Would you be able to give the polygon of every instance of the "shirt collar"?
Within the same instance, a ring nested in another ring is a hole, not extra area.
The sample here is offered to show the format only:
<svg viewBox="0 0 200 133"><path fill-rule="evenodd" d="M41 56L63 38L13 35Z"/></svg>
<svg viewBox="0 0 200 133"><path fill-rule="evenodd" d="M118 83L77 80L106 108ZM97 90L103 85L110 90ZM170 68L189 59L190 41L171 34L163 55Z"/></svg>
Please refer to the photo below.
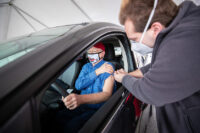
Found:
<svg viewBox="0 0 200 133"><path fill-rule="evenodd" d="M98 68L99 67L103 64L104 64L105 61L102 59L101 61L94 66L94 68ZM92 62L91 65L93 68Z"/></svg>

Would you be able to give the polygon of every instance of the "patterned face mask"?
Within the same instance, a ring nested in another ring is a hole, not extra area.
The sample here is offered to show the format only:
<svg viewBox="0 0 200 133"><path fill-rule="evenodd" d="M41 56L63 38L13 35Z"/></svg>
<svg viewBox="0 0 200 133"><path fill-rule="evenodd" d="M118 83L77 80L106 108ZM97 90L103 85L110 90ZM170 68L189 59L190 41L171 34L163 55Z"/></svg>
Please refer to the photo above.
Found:
<svg viewBox="0 0 200 133"><path fill-rule="evenodd" d="M102 52L104 51L102 51L98 53L89 53L87 54L89 61L93 64L99 61L100 59L99 54Z"/></svg>

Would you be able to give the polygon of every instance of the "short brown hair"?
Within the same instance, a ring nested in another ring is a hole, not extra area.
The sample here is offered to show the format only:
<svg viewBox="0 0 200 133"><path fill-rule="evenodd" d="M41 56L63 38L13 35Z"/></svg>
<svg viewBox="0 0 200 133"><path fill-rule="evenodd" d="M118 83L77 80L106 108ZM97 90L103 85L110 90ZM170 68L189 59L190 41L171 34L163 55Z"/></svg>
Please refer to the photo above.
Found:
<svg viewBox="0 0 200 133"><path fill-rule="evenodd" d="M123 26L127 19L129 19L133 22L134 22L136 32L143 32L143 31L148 20L150 14L152 10L154 4L154 0L122 0L120 12L119 17L120 22ZM165 26L166 27L170 24L176 15L179 9L179 7L171 0L158 0L158 3L152 20L150 26L155 22L159 22Z"/></svg>

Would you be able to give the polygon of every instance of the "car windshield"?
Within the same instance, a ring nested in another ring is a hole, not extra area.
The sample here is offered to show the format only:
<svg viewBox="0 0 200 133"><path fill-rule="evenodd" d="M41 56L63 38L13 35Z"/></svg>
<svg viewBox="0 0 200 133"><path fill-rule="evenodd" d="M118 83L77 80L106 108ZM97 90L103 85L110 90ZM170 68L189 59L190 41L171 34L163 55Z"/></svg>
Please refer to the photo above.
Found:
<svg viewBox="0 0 200 133"><path fill-rule="evenodd" d="M29 35L2 42L0 42L0 67L2 67L11 62L34 50L38 46L40 46L53 39L63 35L68 32L76 26L77 25L69 25L65 26L61 26L52 28L45 29L38 32L33 33Z"/></svg>

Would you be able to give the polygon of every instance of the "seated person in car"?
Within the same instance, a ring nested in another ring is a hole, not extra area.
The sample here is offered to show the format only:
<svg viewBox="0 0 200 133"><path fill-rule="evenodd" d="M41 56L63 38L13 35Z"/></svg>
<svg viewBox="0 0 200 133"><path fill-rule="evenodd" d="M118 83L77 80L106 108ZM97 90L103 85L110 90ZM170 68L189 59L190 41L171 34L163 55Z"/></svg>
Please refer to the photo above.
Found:
<svg viewBox="0 0 200 133"><path fill-rule="evenodd" d="M78 131L82 126L103 103L104 102L112 95L114 87L114 78L113 76L114 68L111 63L107 62L103 60L105 53L105 49L104 44L100 42L96 44L93 47L88 50L87 55L90 62L84 65L76 81L75 85L76 89L81 91L80 95L78 94L71 94L64 98L64 96L62 99L67 109L60 113L60 119L61 119L65 120L64 125L66 133L67 132L78 132Z"/></svg>

